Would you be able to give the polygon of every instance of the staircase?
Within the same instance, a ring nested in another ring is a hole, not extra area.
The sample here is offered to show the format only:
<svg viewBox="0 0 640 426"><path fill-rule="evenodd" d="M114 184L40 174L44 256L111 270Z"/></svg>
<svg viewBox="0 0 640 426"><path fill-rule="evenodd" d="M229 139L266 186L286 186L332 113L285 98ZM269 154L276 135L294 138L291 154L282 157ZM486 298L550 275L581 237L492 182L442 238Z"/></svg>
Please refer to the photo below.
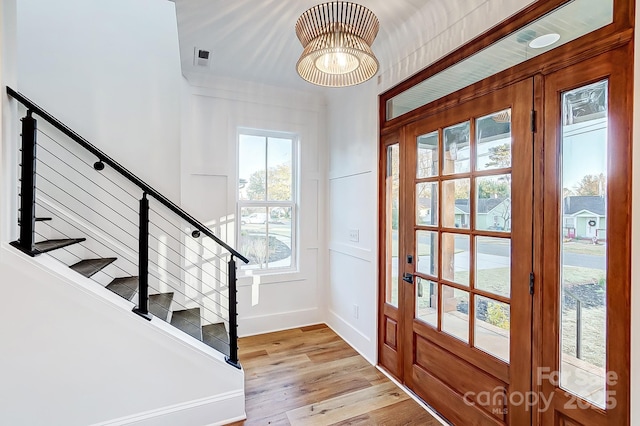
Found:
<svg viewBox="0 0 640 426"><path fill-rule="evenodd" d="M148 310L151 315L169 323L173 326L222 353L229 357L229 334L223 322L205 325L201 325L201 317L200 308L171 310L174 292L148 295ZM139 280L136 276L114 278L107 286L107 289L127 300L134 302L138 292ZM118 259L114 257L109 258L84 259L70 266L70 268L84 277L89 278ZM35 254L41 254L86 241L85 237L73 239L47 240L35 243ZM18 243L14 242L14 246Z"/></svg>
<svg viewBox="0 0 640 426"><path fill-rule="evenodd" d="M22 149L20 171L20 201L19 238L10 244L30 256L47 254L63 262L76 272L135 304L134 313L148 320L158 318L225 355L228 363L240 369L237 351L237 321L236 258L247 263L247 259L220 239L208 228L97 148L18 92L8 87L7 93L25 107L26 115L22 120ZM34 114L43 119L50 128L39 130ZM90 228L92 236L84 232Z"/></svg>

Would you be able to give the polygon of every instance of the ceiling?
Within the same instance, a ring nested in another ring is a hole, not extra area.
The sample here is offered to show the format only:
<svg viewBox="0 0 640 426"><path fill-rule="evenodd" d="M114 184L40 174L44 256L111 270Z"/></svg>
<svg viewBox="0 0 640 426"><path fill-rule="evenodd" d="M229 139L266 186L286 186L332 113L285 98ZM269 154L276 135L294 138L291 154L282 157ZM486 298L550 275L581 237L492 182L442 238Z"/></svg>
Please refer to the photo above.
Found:
<svg viewBox="0 0 640 426"><path fill-rule="evenodd" d="M306 10L325 1L318 0L175 0L177 14L182 72L190 83L199 86L214 86L217 79L228 78L304 90L321 89L302 80L296 73L295 66L303 48L296 36L294 28L298 17ZM452 0L357 0L356 2L372 10L380 22L380 31L372 47L379 60L382 69L389 65L384 53L394 49L381 48L417 14L421 12L425 7L450 2ZM208 66L194 66L194 52L195 48L211 52Z"/></svg>

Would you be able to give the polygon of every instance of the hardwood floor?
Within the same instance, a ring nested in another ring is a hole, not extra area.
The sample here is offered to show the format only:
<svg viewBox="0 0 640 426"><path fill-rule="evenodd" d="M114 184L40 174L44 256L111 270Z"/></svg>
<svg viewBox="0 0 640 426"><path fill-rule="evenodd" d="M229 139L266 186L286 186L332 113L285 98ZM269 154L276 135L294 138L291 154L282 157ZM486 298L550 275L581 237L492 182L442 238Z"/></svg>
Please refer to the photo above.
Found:
<svg viewBox="0 0 640 426"><path fill-rule="evenodd" d="M239 339L239 357L245 371L247 421L232 424L234 426L246 425L410 425L433 426L441 424L435 419L324 324Z"/></svg>

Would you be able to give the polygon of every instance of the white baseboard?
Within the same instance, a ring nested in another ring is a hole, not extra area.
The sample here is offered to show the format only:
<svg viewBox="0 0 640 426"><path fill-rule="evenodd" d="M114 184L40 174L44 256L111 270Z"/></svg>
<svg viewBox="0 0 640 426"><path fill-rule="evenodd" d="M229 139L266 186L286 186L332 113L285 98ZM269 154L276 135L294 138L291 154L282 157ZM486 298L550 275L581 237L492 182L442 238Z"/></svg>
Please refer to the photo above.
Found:
<svg viewBox="0 0 640 426"><path fill-rule="evenodd" d="M318 308L311 308L303 310L292 311L249 317L243 317L239 318L238 332L240 337L245 337L255 335L268 333L316 324L324 322L321 318L320 313Z"/></svg>
<svg viewBox="0 0 640 426"><path fill-rule="evenodd" d="M367 336L339 315L333 311L329 309L327 325L353 348L371 364L375 366L377 363L377 351L375 347L376 341ZM374 344L373 355L365 351L365 348L370 347Z"/></svg>
<svg viewBox="0 0 640 426"><path fill-rule="evenodd" d="M93 426L122 426L126 425L149 426L171 426L175 425L188 426L214 426L223 425L246 419L246 414L244 410L244 394L241 390L224 394L208 397L132 415L94 424Z"/></svg>

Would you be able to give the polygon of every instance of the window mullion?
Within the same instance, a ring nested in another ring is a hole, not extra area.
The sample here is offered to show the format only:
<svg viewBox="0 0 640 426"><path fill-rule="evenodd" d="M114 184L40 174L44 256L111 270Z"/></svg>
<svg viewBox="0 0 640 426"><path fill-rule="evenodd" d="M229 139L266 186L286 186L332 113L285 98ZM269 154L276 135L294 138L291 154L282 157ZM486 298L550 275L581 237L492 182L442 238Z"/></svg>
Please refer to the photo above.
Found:
<svg viewBox="0 0 640 426"><path fill-rule="evenodd" d="M265 202L269 201L269 183L268 175L269 147L269 137L265 137L265 198ZM267 209L267 213L268 215L268 211Z"/></svg>

